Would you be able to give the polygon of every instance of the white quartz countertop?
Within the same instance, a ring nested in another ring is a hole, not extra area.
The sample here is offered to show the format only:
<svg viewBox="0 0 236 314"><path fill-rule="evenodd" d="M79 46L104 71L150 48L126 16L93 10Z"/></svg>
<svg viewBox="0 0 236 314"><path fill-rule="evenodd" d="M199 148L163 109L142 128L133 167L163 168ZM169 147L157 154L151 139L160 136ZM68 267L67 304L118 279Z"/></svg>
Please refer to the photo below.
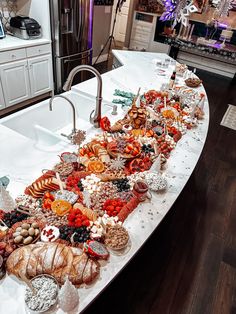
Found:
<svg viewBox="0 0 236 314"><path fill-rule="evenodd" d="M113 55L124 65L102 75L103 81L103 99L107 101L111 101L115 98L113 94L115 89L121 89L136 94L140 86L141 88L140 94L151 89L160 89L161 85L168 82L170 76L176 66L169 66L166 77L159 77L156 72L156 62L159 60L165 60L169 55L147 52L130 51L118 50L113 50ZM72 90L90 94L96 96L97 86L97 82L95 78L89 80L77 85L73 86Z"/></svg>
<svg viewBox="0 0 236 314"><path fill-rule="evenodd" d="M203 149L207 134L209 119L209 108L207 98L204 109L205 115L203 120L199 122L198 127L188 131L177 144L168 160L164 174L168 182L168 187L165 193L153 193L152 200L139 205L127 219L124 224L129 232L131 240L131 248L129 252L122 256L111 255L108 262L102 266L99 279L91 286L79 288L80 303L77 313L83 311L102 291L133 257L153 232L168 212L186 184L196 165ZM59 144L51 150L38 149L34 141L18 133L4 125L7 120L26 116L27 112L35 110L37 116L37 108L48 106L48 100L38 104L34 107L25 109L9 117L0 120L0 143L1 147L0 160L0 177L8 175L11 181L8 191L14 196L23 192L25 187L40 175L42 169L49 168L58 162L58 155L65 151L74 151L70 144ZM175 66L169 66L165 77L156 75L156 61L167 58L166 54L123 51L113 51L114 55L124 65L103 75L103 99L112 102L114 89L120 89L136 93L140 86L142 92L152 89L159 89L162 84L168 82ZM0 313L5 313L7 308L7 314L25 314L24 301L25 286L12 276L7 276L0 283L0 293L1 297L0 308ZM96 95L96 80L95 78L72 87L75 92ZM201 92L206 92L202 86L196 89ZM179 85L183 84L183 80L179 78ZM63 313L59 308L57 313Z"/></svg>
<svg viewBox="0 0 236 314"><path fill-rule="evenodd" d="M6 35L6 37L2 39L0 39L0 52L5 51L17 49L21 48L25 48L33 46L41 45L50 43L51 41L51 40L43 38L27 40L21 39L10 35Z"/></svg>

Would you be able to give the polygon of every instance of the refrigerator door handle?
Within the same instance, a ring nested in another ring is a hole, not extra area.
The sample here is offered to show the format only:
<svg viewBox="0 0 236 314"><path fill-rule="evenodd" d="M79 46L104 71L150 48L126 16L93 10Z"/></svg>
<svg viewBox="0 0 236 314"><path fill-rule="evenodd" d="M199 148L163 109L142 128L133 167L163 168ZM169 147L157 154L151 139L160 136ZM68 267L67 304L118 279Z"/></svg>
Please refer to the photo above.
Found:
<svg viewBox="0 0 236 314"><path fill-rule="evenodd" d="M76 1L75 0L74 14L73 18L74 32L75 38L78 43L80 38L81 21L81 15L80 4L80 0ZM74 25L77 23L75 23L77 20L78 24L79 25Z"/></svg>
<svg viewBox="0 0 236 314"><path fill-rule="evenodd" d="M82 14L83 16L82 11L82 5L81 0L79 0L79 41L81 40L82 34Z"/></svg>
<svg viewBox="0 0 236 314"><path fill-rule="evenodd" d="M81 14L81 22L80 37L80 41L81 39L83 34L84 26L84 21L85 15L83 14ZM80 0L81 6L81 11L80 9L81 13L83 10L82 10L84 5L83 0Z"/></svg>
<svg viewBox="0 0 236 314"><path fill-rule="evenodd" d="M73 59L66 59L65 58L64 63L70 63L75 61L80 60L80 61L87 58L89 55L89 54L86 55L79 58Z"/></svg>

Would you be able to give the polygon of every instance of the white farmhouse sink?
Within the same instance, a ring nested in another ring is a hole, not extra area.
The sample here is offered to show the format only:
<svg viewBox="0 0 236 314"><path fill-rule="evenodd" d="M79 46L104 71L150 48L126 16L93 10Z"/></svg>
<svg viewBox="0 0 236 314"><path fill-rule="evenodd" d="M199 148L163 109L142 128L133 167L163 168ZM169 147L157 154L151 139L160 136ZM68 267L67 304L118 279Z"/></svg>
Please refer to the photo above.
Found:
<svg viewBox="0 0 236 314"><path fill-rule="evenodd" d="M58 142L63 141L69 142L67 138L61 135L63 133L67 135L71 133L73 116L72 113L72 109L69 103L64 98L55 98L53 102L53 110L49 111L49 100L44 101L38 105L31 106L31 107L20 111L12 116L11 115L1 120L1 123L5 126L11 129L36 142L40 146L49 146L56 145ZM96 108L96 99L92 96L90 97L71 91L63 94L63 95L70 99L76 108L76 127L79 129L86 130L92 137L98 130L93 127L89 120L91 112ZM102 115L107 114L112 110L110 107L104 104L102 107Z"/></svg>

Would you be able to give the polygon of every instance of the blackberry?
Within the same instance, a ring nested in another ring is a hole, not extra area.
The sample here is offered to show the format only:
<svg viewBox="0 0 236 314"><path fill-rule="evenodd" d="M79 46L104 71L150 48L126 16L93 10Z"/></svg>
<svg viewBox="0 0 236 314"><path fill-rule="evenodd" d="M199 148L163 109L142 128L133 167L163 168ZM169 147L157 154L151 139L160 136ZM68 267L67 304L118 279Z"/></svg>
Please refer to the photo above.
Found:
<svg viewBox="0 0 236 314"><path fill-rule="evenodd" d="M19 222L28 218L28 216L29 215L25 214L15 211L13 211L9 213L5 213L3 219L3 220L5 223L9 228L17 222Z"/></svg>
<svg viewBox="0 0 236 314"><path fill-rule="evenodd" d="M89 238L89 232L86 228L86 227L82 226L84 227L76 228L75 233L73 239L76 242L82 243L86 242Z"/></svg>
<svg viewBox="0 0 236 314"><path fill-rule="evenodd" d="M130 189L130 185L127 178L125 178L123 179L114 180L113 183L115 186L116 184L116 186L118 190L118 192L127 191L131 190Z"/></svg>
<svg viewBox="0 0 236 314"><path fill-rule="evenodd" d="M152 127L156 127L158 125L158 121L156 120L152 120Z"/></svg>
<svg viewBox="0 0 236 314"><path fill-rule="evenodd" d="M148 145L144 144L143 143L142 150L143 152L147 154L152 153L156 152L155 151L153 147L152 149L152 147L149 143Z"/></svg>
<svg viewBox="0 0 236 314"><path fill-rule="evenodd" d="M70 241L72 235L74 234L73 238L74 242L82 243L86 242L89 238L90 233L85 226L78 228L66 226L62 226L59 228L60 232L60 238L67 241Z"/></svg>
<svg viewBox="0 0 236 314"><path fill-rule="evenodd" d="M83 186L81 181L78 181L77 185L81 192L84 190Z"/></svg>

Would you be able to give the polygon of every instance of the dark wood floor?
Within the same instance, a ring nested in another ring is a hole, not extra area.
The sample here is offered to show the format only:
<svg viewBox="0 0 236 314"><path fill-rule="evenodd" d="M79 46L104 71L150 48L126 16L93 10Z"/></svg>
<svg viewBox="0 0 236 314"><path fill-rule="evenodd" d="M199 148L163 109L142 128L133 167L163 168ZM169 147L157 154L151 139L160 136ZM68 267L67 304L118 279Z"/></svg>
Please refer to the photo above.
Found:
<svg viewBox="0 0 236 314"><path fill-rule="evenodd" d="M126 268L85 312L85 314L101 313L106 314L164 314L168 313L199 314L232 314L236 313L236 131L220 126L220 122L227 108L227 103L236 104L236 86L231 84L231 80L199 70L198 75L203 79L209 97L211 118L209 132L204 150L195 170L185 188L168 214L152 236Z"/></svg>

